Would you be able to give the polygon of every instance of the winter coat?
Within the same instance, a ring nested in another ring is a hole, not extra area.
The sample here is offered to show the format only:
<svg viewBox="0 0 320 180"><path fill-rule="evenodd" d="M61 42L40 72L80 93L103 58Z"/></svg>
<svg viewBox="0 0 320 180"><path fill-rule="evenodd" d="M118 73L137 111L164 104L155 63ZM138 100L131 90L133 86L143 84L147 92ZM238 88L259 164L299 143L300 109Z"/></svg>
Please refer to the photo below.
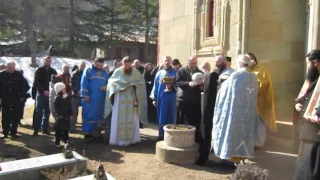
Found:
<svg viewBox="0 0 320 180"><path fill-rule="evenodd" d="M54 89L54 84L56 84L58 82L62 82L62 78L58 76L52 75L51 81L49 87L49 107L50 111L55 119L56 117L55 118L56 111L54 105L54 100L56 96L56 93Z"/></svg>
<svg viewBox="0 0 320 180"><path fill-rule="evenodd" d="M44 91L48 91L49 89L49 84L51 80L52 75L57 75L57 71L50 67L48 69L44 67L41 67L37 69L35 73L34 86L41 95Z"/></svg>
<svg viewBox="0 0 320 180"><path fill-rule="evenodd" d="M55 114L56 120L55 125L55 129L58 130L65 130L70 128L70 118L72 115L71 97L69 96L65 98L63 98L60 96L56 96L54 100Z"/></svg>
<svg viewBox="0 0 320 180"><path fill-rule="evenodd" d="M76 71L74 71L71 76L71 85L73 97L74 97L80 98L81 97L76 95L80 92L81 86L81 79L83 72L84 71L78 70Z"/></svg>

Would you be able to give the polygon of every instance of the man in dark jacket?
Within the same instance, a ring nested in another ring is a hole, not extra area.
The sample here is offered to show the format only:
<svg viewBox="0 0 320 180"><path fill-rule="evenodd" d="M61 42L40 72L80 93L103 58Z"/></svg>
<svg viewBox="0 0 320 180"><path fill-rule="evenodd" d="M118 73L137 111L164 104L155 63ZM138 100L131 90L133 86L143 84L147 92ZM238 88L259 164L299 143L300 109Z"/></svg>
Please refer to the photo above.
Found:
<svg viewBox="0 0 320 180"><path fill-rule="evenodd" d="M34 86L37 90L36 101L36 113L35 118L34 131L33 136L38 136L38 132L42 125L43 134L45 134L50 135L49 128L49 118L50 114L49 103L49 84L51 80L51 76L54 75L52 74L57 75L57 73L55 69L51 68L51 61L52 63L51 57L46 57L44 60L44 65L36 70L35 75Z"/></svg>
<svg viewBox="0 0 320 180"><path fill-rule="evenodd" d="M144 67L140 65L142 64L141 63L140 60L137 59L133 61L133 65L140 73L142 75L144 71Z"/></svg>
<svg viewBox="0 0 320 180"><path fill-rule="evenodd" d="M80 87L81 82L81 78L83 73L83 71L86 67L86 63L85 62L81 62L80 67L81 68L77 70L72 73L71 78L72 99L72 107L73 117L71 122L71 126L70 131L75 133L77 120L78 114L78 109L81 105L81 100L80 93L81 85Z"/></svg>
<svg viewBox="0 0 320 180"><path fill-rule="evenodd" d="M300 144L295 170L294 176L293 180L316 180L320 179L320 152L319 148L320 138L320 114L319 105L315 106L315 108L319 108L314 116L307 117L303 117L304 112L308 106L309 102L314 100L310 99L314 91L317 87L316 86L320 72L320 50L314 50L309 53L308 54L306 59L308 70L307 80L309 83L308 89L304 92L302 96L297 99L295 106L296 111L301 112L301 115L298 123L300 128L299 134Z"/></svg>
<svg viewBox="0 0 320 180"><path fill-rule="evenodd" d="M110 77L111 77L114 71L118 68L122 66L122 61L119 59L115 59L113 62L114 69L113 70L109 72Z"/></svg>
<svg viewBox="0 0 320 180"><path fill-rule="evenodd" d="M179 117L176 122L179 124L186 124L190 125L195 126L197 130L196 133L196 142L199 143L200 137L199 131L201 116L201 91L200 86L195 84L192 80L192 75L196 73L202 73L197 66L198 61L196 57L190 57L188 61L188 65L185 67L179 69L176 77L177 81L178 90L177 94L178 98L178 105Z"/></svg>
<svg viewBox="0 0 320 180"><path fill-rule="evenodd" d="M17 134L17 130L20 119L21 103L25 94L24 84L23 77L21 73L15 70L15 62L7 62L7 70L0 73L0 101L2 105L2 122L3 134L0 138L7 138L10 130L10 135L14 138L19 137Z"/></svg>

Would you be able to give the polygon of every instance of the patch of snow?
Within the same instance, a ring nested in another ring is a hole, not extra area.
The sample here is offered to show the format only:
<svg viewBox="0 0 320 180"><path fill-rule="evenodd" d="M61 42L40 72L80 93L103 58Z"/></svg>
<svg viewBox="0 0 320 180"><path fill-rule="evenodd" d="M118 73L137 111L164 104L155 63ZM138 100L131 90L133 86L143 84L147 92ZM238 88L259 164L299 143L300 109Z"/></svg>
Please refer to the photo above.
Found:
<svg viewBox="0 0 320 180"><path fill-rule="evenodd" d="M37 68L32 67L30 66L31 62L31 58L29 57L0 57L0 64L5 64L10 61L15 61L16 63L16 69L19 70L23 70L24 72L24 77L28 80L29 86L32 87L34 79L35 72ZM81 61L82 61L86 62L87 66L87 67L92 64L92 61L85 59L75 59L60 57L50 57L52 58L52 62L51 67L55 69L59 75L60 74L61 74L63 69L63 65L68 64L70 67L70 72L74 65L78 65L78 67ZM37 57L37 63L39 67L43 66L43 57ZM30 97L27 101L26 106L34 105L34 100ZM30 89L29 93L31 94L31 89Z"/></svg>

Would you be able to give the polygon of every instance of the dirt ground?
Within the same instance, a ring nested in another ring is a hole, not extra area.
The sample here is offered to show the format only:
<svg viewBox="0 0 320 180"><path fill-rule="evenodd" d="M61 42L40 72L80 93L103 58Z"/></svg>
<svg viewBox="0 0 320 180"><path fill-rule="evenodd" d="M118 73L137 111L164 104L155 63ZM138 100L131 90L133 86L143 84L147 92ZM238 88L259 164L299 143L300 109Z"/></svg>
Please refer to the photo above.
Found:
<svg viewBox="0 0 320 180"><path fill-rule="evenodd" d="M106 171L110 171L113 177L119 180L130 180L134 179L141 180L185 180L189 179L200 180L225 180L234 172L233 168L223 166L212 156L206 166L202 167L194 165L177 165L160 162L155 159L155 147L157 135L157 126L151 125L146 128L141 130L142 143L126 147L114 147L105 145L100 142L94 142L88 146L85 154L88 159L88 170L93 172L99 160L103 163ZM290 180L293 173L296 156L292 151L292 145L290 141L290 133L291 127L286 125L280 125L278 129L278 133L269 133L265 148L257 150L255 155L256 157L253 161L257 162L263 168L270 170L270 180ZM0 163L4 159L21 159L62 152L54 147L54 136L41 135L37 137L31 137L33 131L31 125L31 120L33 107L27 107L25 113L25 118L22 122L24 126L19 127L19 133L22 137L15 139L0 140ZM72 146L80 155L86 147L82 135L78 134L81 132L80 124L78 124L78 129L76 134L70 134L71 138Z"/></svg>

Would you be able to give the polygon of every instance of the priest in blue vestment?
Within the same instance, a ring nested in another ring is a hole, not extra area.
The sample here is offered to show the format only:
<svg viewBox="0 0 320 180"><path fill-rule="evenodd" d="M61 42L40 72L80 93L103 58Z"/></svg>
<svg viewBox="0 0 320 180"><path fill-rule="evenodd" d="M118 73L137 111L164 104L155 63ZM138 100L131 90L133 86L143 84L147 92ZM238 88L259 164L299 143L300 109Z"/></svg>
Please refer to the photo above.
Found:
<svg viewBox="0 0 320 180"><path fill-rule="evenodd" d="M173 68L172 67L172 59L170 56L166 56L163 58L163 62L165 66L165 68L157 72L154 82L154 84L150 97L153 101L154 106L157 107L157 119L159 127L159 136L158 140L162 140L164 136L164 132L163 127L168 124L174 124L176 123L177 113L176 90L176 84L175 86L177 70ZM165 78L172 78L172 84L170 84L171 87L169 91L166 90L167 85L164 79Z"/></svg>
<svg viewBox="0 0 320 180"><path fill-rule="evenodd" d="M109 77L109 75L103 67L104 61L100 58L95 58L93 65L85 69L82 76L81 81L81 97L83 98L82 103L82 119L83 123L82 128L83 128L83 132L87 134L85 137L86 139L91 138L89 134L93 131L93 129L99 125L96 121L100 121L104 119L104 106L106 93L106 89Z"/></svg>
<svg viewBox="0 0 320 180"><path fill-rule="evenodd" d="M247 158L253 158L254 156L255 135L256 129L256 125L258 121L257 108L257 99L258 85L257 76L249 71L248 66L250 59L244 55L240 55L237 59L238 70L232 74L222 85L217 95L215 108L214 109L213 126L212 135L214 152L216 156L222 159L222 162L233 163L237 163Z"/></svg>

